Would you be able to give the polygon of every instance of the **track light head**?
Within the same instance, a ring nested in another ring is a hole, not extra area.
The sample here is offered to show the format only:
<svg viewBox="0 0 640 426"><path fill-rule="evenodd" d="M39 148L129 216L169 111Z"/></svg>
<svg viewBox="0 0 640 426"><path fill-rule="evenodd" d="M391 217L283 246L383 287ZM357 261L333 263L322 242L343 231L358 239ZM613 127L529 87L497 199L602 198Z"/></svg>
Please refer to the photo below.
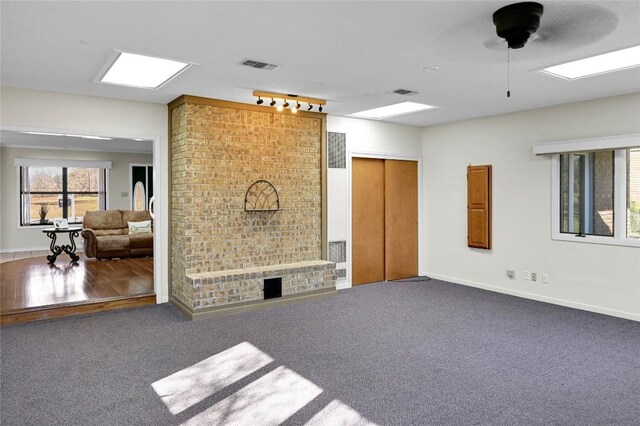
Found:
<svg viewBox="0 0 640 426"><path fill-rule="evenodd" d="M294 94L283 94L261 91L253 90L253 96L257 98L256 103L258 105L267 105L276 108L279 113L287 109L291 111L291 113L296 113L302 109L304 102L308 105L307 111L312 111L316 105L321 113L323 109L322 107L326 102L325 100L301 96ZM270 98L270 102L266 101Z"/></svg>

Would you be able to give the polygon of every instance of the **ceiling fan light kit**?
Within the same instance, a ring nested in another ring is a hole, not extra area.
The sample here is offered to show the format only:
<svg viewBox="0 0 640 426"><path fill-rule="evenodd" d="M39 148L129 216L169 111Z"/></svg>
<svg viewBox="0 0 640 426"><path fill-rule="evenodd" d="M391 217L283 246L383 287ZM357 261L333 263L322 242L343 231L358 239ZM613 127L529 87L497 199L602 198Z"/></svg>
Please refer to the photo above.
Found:
<svg viewBox="0 0 640 426"><path fill-rule="evenodd" d="M515 3L498 9L493 15L493 22L496 27L496 31L498 36L506 40L510 49L518 49L524 47L530 36L536 32L540 25L540 19L543 13L543 6L535 2L524 2L520 3Z"/></svg>

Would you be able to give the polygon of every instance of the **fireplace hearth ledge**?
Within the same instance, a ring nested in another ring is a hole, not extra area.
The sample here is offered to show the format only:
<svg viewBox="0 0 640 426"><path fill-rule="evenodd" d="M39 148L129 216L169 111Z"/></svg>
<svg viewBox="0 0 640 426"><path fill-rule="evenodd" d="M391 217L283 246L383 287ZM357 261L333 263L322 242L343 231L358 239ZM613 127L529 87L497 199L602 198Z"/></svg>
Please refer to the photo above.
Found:
<svg viewBox="0 0 640 426"><path fill-rule="evenodd" d="M227 315L253 311L285 305L293 303L311 301L325 298L335 296L337 292L335 288L330 288L293 294L274 299L249 301L217 306L211 306L195 310L187 306L178 299L171 298L171 302L191 320L199 320L217 317Z"/></svg>
<svg viewBox="0 0 640 426"><path fill-rule="evenodd" d="M290 301L320 294L329 293L335 293L337 275L334 262L319 260L239 269L194 273L186 275L186 281L193 291L194 297L192 307L176 298L172 298L175 304L194 319L200 313L218 311L234 311L226 308L237 306L245 306L274 305L278 301ZM264 300L264 280L270 278L282 278L282 298Z"/></svg>

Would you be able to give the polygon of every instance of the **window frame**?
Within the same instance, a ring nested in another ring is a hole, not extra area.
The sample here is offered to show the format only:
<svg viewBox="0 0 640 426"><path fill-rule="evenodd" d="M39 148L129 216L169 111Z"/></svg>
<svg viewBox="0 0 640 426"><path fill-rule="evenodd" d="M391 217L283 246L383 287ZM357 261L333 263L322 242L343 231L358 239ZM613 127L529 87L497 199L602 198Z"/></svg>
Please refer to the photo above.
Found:
<svg viewBox="0 0 640 426"><path fill-rule="evenodd" d="M582 235L574 233L566 233L560 232L561 226L561 199L560 152L551 154L552 165L552 189L551 193L552 199L551 207L552 223L552 240L608 245L635 247L640 247L640 239L627 238L626 171L626 148L618 149L606 148L614 151L614 201L613 206L614 222L614 236ZM578 153L598 150L596 149L588 149L563 152L561 153Z"/></svg>
<svg viewBox="0 0 640 426"><path fill-rule="evenodd" d="M18 204L17 213L17 225L18 229L26 229L49 228L53 226L52 222L43 224L39 223L23 224L23 194L48 194L52 195L56 194L60 194L68 196L72 194L93 194L98 195L98 201L99 205L103 205L105 210L109 210L109 175L111 167L111 162L99 162L68 160L62 160L59 162L55 160L40 160L16 159L15 163L16 169L17 197ZM48 167L59 168L63 170L63 187L61 191L43 191L23 192L23 168L31 168L33 167ZM66 170L70 168L91 168L100 169L101 177L104 181L104 191L103 195L104 199L100 201L101 191L95 191L81 192L68 190L68 182L66 182ZM69 224L78 225L82 222L69 222ZM67 210L67 207L63 207L63 211Z"/></svg>

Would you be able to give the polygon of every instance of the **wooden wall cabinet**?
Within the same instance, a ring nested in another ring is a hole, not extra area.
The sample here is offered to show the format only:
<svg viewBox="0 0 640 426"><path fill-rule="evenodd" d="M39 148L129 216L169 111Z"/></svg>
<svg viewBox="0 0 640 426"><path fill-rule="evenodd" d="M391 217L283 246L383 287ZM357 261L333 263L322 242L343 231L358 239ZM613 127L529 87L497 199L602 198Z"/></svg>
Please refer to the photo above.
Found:
<svg viewBox="0 0 640 426"><path fill-rule="evenodd" d="M492 166L488 165L470 166L467 169L467 203L468 225L467 237L468 247L484 249L491 249L491 206Z"/></svg>

